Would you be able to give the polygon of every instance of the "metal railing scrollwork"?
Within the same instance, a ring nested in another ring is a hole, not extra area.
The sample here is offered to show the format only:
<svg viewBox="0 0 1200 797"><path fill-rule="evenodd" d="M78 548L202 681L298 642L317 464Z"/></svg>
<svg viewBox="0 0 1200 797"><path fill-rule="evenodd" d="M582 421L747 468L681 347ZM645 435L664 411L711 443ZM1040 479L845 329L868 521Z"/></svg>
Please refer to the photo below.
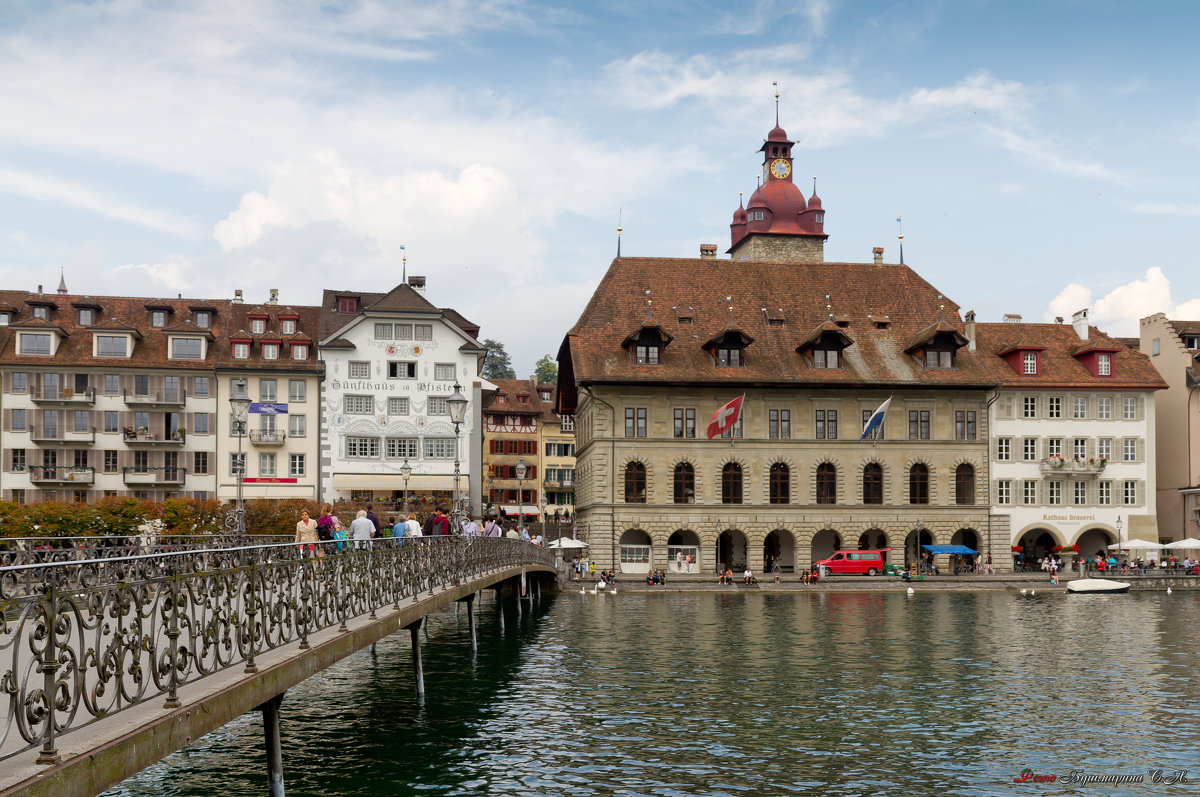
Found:
<svg viewBox="0 0 1200 797"><path fill-rule="evenodd" d="M256 658L263 652L296 642L306 650L312 633L331 628L346 629L348 620L397 608L402 601L502 569L530 565L554 565L554 552L513 539L443 537L373 541L373 547L354 548L347 542L339 555L334 543L202 548L150 552L118 558L44 560L0 568L0 698L7 705L0 730L0 760L40 747L39 763L57 763L56 737L135 705L161 697L165 709L179 708L179 688L240 664L247 673L257 672Z"/></svg>

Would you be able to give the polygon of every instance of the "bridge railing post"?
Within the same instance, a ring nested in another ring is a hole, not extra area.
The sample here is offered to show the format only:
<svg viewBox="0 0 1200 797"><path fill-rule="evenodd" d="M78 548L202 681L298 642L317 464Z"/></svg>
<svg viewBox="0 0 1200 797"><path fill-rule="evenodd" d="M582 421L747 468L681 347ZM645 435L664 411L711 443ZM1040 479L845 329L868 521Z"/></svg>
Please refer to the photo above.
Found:
<svg viewBox="0 0 1200 797"><path fill-rule="evenodd" d="M57 583L58 577L57 571L52 570L47 575L44 591L43 618L45 625L45 646L39 657L38 666L43 675L43 686L40 695L36 696L44 713L45 728L43 746L36 761L40 765L57 765L62 760L56 748L56 724L55 715L58 686L57 672L59 667L59 662L57 658L58 613L59 591Z"/></svg>
<svg viewBox="0 0 1200 797"><path fill-rule="evenodd" d="M244 622L242 631L245 648L246 664L243 672L247 674L257 673L258 669L255 660L255 649L258 637L258 633L256 616L258 612L257 600L258 572L258 565L251 557L247 571L247 580L245 588L243 608L246 618Z"/></svg>
<svg viewBox="0 0 1200 797"><path fill-rule="evenodd" d="M180 608L179 603L181 592L181 576L177 568L173 568L168 582L166 595L169 604L166 608L168 612L166 635L168 642L167 660L165 664L169 668L168 679L168 692L163 705L163 709L173 709L181 706L178 696L178 687L181 668L178 641L181 632L179 622Z"/></svg>

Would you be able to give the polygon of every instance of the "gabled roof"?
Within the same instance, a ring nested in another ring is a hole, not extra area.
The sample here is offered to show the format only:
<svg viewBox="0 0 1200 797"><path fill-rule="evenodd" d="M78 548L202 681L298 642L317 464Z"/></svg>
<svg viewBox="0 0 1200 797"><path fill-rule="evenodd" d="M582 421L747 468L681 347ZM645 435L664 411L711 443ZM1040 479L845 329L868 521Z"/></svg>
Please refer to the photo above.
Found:
<svg viewBox="0 0 1200 797"><path fill-rule="evenodd" d="M909 354L918 348L926 345L940 334L950 335L958 347L966 345L968 341L955 324L945 320L941 320L918 331L910 340L904 351Z"/></svg>
<svg viewBox="0 0 1200 797"><path fill-rule="evenodd" d="M542 403L532 380L491 379L498 389L483 410L485 414L521 415L541 415L548 410L551 405ZM522 395L529 400L523 404L517 400ZM504 401L500 402L502 396Z"/></svg>
<svg viewBox="0 0 1200 797"><path fill-rule="evenodd" d="M673 340L673 337L659 324L646 321L622 341L622 346L627 348L632 345L635 345L640 339L643 332L650 331L656 333L665 346Z"/></svg>
<svg viewBox="0 0 1200 797"><path fill-rule="evenodd" d="M186 319L177 323L167 326L162 329L163 333L178 334L184 334L194 336L201 336L212 339L214 336L209 328L203 328L199 327L190 319Z"/></svg>
<svg viewBox="0 0 1200 797"><path fill-rule="evenodd" d="M88 330L97 331L132 332L134 337L137 339L143 338L137 328L116 317L111 316L105 320L87 327Z"/></svg>
<svg viewBox="0 0 1200 797"><path fill-rule="evenodd" d="M844 329L831 320L827 320L820 324L796 347L796 351L803 351L809 348L819 341L824 335L832 335L839 339L843 348L853 344L853 340Z"/></svg>
<svg viewBox="0 0 1200 797"><path fill-rule="evenodd" d="M702 348L707 349L715 348L732 336L738 339L742 346L750 346L755 340L736 326L728 326L721 329L717 332L703 344Z"/></svg>
<svg viewBox="0 0 1200 797"><path fill-rule="evenodd" d="M56 331L62 335L67 337L68 333L62 327L47 320L36 318L30 318L25 320L9 324L10 328L17 329L51 330Z"/></svg>
<svg viewBox="0 0 1200 797"><path fill-rule="evenodd" d="M1024 341L1019 341L1006 347L997 353L1000 356L1005 356L1011 353L1021 351L1044 351L1047 346Z"/></svg>
<svg viewBox="0 0 1200 797"><path fill-rule="evenodd" d="M1038 323L976 323L976 353L985 356L997 382L1004 388L1031 387L1073 389L1123 389L1154 390L1167 388L1166 384L1148 357L1092 327L1088 328L1088 341L1081 341L1071 324ZM1039 374L1031 375L1015 372L1003 358L1003 353L1014 351L1018 343L1034 345L1041 352ZM1113 353L1112 375L1106 377L1094 376L1076 356L1082 345L1090 351L1107 351Z"/></svg>

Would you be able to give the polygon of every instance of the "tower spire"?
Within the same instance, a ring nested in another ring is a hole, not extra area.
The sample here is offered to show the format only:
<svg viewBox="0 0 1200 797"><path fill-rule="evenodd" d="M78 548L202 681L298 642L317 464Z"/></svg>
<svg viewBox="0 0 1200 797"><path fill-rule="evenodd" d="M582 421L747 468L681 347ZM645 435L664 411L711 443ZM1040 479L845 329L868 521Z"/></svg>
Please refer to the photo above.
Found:
<svg viewBox="0 0 1200 797"><path fill-rule="evenodd" d="M63 266L60 265L60 283L57 290L58 294L62 295L66 295L68 291L65 281L65 274Z"/></svg>

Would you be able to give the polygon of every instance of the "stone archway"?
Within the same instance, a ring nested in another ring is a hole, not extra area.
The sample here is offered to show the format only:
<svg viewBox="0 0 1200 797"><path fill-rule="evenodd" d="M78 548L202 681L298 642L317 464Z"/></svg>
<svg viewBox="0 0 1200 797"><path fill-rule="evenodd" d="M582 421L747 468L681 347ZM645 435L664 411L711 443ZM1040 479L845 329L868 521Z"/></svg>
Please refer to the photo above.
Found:
<svg viewBox="0 0 1200 797"><path fill-rule="evenodd" d="M1050 529L1042 527L1035 527L1025 531L1013 546L1019 550L1013 550L1014 564L1014 570L1036 570L1039 566L1039 560L1044 559L1058 543Z"/></svg>
<svg viewBox="0 0 1200 797"><path fill-rule="evenodd" d="M1118 541L1115 534L1108 530L1100 527L1091 527L1081 533L1076 543L1079 549L1078 556L1081 560L1092 559L1094 563L1098 555L1109 556L1109 545Z"/></svg>
<svg viewBox="0 0 1200 797"><path fill-rule="evenodd" d="M834 552L842 549L842 541L840 535L832 529L825 529L816 533L813 538L810 549L810 565L815 562L829 557Z"/></svg>
<svg viewBox="0 0 1200 797"><path fill-rule="evenodd" d="M716 564L718 573L727 569L735 570L735 575L745 569L748 559L748 545L746 536L742 531L735 529L726 529L718 536L716 544Z"/></svg>
<svg viewBox="0 0 1200 797"><path fill-rule="evenodd" d="M619 545L620 551L620 572L645 574L649 571L652 559L652 541L649 534L645 531L640 529L628 529L621 536Z"/></svg>
<svg viewBox="0 0 1200 797"><path fill-rule="evenodd" d="M951 555L951 572L955 574L965 572L970 573L974 568L975 557L981 555L980 540L978 533L972 528L960 528L952 535L951 544L964 546L977 552L973 555Z"/></svg>
<svg viewBox="0 0 1200 797"><path fill-rule="evenodd" d="M779 565L780 571L787 573L795 572L795 542L791 533L783 529L772 530L766 537L763 546L763 570L764 574L772 572L775 564Z"/></svg>
<svg viewBox="0 0 1200 797"><path fill-rule="evenodd" d="M924 550L921 546L934 544L931 532L927 528L923 528L913 529L906 537L904 547L904 555L906 567L913 562L921 562L924 554Z"/></svg>
<svg viewBox="0 0 1200 797"><path fill-rule="evenodd" d="M672 533L667 542L667 553L668 567L672 572L681 573L702 573L701 556L702 549L697 533L687 529L679 529Z"/></svg>

